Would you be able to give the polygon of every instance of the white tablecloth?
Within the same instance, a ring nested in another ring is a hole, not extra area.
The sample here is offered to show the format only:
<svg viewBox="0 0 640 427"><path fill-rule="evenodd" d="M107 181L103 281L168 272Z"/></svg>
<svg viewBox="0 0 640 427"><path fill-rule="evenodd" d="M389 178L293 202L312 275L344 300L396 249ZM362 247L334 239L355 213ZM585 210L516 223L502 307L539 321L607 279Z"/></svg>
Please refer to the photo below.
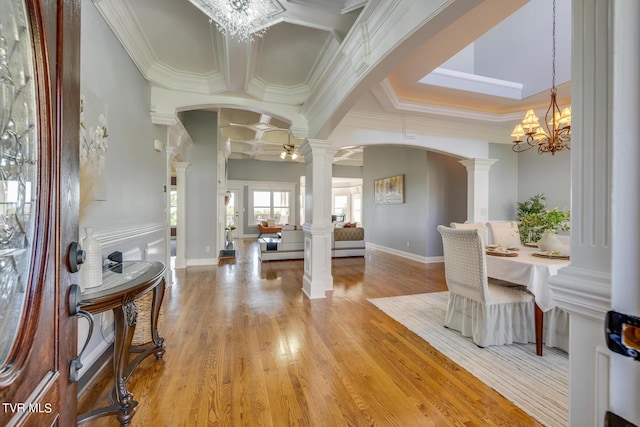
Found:
<svg viewBox="0 0 640 427"><path fill-rule="evenodd" d="M517 257L508 257L487 255L487 276L526 286L535 297L536 304L545 314L545 345L552 347L558 347L568 352L568 317L567 313L557 308L548 282L548 278L558 273L559 269L569 265L570 260L554 259L537 257L530 255L540 250L536 248L522 247Z"/></svg>
<svg viewBox="0 0 640 427"><path fill-rule="evenodd" d="M555 304L550 287L548 283L548 278L557 274L559 269L569 265L570 260L554 259L537 257L530 254L540 251L536 248L522 247L517 257L513 257L495 256L487 255L487 275L490 277L526 286L530 292L534 294L536 303L544 313L555 307Z"/></svg>

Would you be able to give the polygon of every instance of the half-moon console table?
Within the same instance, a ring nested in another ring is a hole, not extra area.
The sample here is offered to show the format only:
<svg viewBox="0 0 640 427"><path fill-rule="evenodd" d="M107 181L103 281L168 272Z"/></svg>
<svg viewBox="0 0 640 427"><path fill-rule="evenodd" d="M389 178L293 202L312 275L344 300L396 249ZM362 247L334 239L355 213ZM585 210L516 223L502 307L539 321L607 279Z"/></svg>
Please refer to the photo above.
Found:
<svg viewBox="0 0 640 427"><path fill-rule="evenodd" d="M81 424L105 415L116 415L121 425L125 426L130 424L137 402L126 388L127 381L133 371L142 360L153 353L160 360L165 352L164 339L159 336L157 328L159 312L164 294L165 283L164 279L165 265L159 262L126 261L109 268L103 275L103 283L98 287L87 289L79 295L79 301L75 301L78 310L77 314L87 318L90 323L90 335L93 328L91 316L109 310L113 310L115 331L114 348L114 387L111 392L110 405L78 415L77 423ZM154 292L151 310L151 343L139 346L131 346L136 324L137 312L135 300L150 291ZM138 353L136 357L129 362L130 353ZM73 308L73 295L70 295L70 304ZM70 377L74 378L74 363ZM77 365L81 367L79 355Z"/></svg>

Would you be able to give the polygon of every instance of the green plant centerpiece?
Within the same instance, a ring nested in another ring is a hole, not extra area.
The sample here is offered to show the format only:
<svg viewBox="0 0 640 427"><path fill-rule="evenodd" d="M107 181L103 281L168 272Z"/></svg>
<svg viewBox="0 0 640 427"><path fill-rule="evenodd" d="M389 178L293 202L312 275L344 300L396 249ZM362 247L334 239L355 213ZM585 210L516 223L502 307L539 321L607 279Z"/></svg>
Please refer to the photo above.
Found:
<svg viewBox="0 0 640 427"><path fill-rule="evenodd" d="M516 220L518 224L521 240L523 244L536 242L540 240L545 232L556 233L559 231L569 231L570 227L570 210L561 210L557 208L547 209L546 202L546 196L540 193L532 196L523 202L518 202Z"/></svg>

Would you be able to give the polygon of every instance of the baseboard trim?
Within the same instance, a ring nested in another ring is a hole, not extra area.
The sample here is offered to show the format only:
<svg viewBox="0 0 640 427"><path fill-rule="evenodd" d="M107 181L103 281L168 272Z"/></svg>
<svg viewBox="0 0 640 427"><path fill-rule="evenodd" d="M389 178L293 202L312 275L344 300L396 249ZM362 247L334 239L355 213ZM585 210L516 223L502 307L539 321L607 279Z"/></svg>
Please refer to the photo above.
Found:
<svg viewBox="0 0 640 427"><path fill-rule="evenodd" d="M186 264L187 267L198 266L214 266L218 265L218 259L217 257L215 258L193 259L187 259Z"/></svg>
<svg viewBox="0 0 640 427"><path fill-rule="evenodd" d="M430 263L435 263L444 262L444 256L426 257L403 251L367 242L366 243L366 247L378 250L399 256L405 258L427 264Z"/></svg>
<svg viewBox="0 0 640 427"><path fill-rule="evenodd" d="M96 360L78 380L77 396L80 397L84 393L94 380L106 366L111 364L113 360L113 352L114 354L113 345L115 344L110 344L104 351Z"/></svg>

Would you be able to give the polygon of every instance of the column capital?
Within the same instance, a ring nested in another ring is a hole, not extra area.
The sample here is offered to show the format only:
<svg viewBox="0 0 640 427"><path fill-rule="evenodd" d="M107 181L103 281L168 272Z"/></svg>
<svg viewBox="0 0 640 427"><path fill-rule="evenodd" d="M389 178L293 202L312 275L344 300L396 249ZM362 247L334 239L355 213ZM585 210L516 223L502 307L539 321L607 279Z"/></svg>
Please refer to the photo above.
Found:
<svg viewBox="0 0 640 427"><path fill-rule="evenodd" d="M172 165L177 172L186 172L186 171L190 165L190 163L188 162L173 162Z"/></svg>
<svg viewBox="0 0 640 427"><path fill-rule="evenodd" d="M469 171L476 171L474 170L483 171L488 171L494 163L498 161L497 159L483 159L476 158L472 159L466 159L458 161Z"/></svg>
<svg viewBox="0 0 640 427"><path fill-rule="evenodd" d="M489 218L489 171L491 167L497 160L495 159L485 159L475 158L473 159L467 159L459 161L467 169L467 220L471 222L486 222Z"/></svg>
<svg viewBox="0 0 640 427"><path fill-rule="evenodd" d="M175 158L179 154L179 150L175 147L169 146L165 146L165 151L167 158L171 159Z"/></svg>
<svg viewBox="0 0 640 427"><path fill-rule="evenodd" d="M304 143L300 147L300 151L305 158L305 162L311 161L312 156L320 154L333 157L339 149L335 147L333 147L333 143L331 141L315 139L310 139L306 138Z"/></svg>

